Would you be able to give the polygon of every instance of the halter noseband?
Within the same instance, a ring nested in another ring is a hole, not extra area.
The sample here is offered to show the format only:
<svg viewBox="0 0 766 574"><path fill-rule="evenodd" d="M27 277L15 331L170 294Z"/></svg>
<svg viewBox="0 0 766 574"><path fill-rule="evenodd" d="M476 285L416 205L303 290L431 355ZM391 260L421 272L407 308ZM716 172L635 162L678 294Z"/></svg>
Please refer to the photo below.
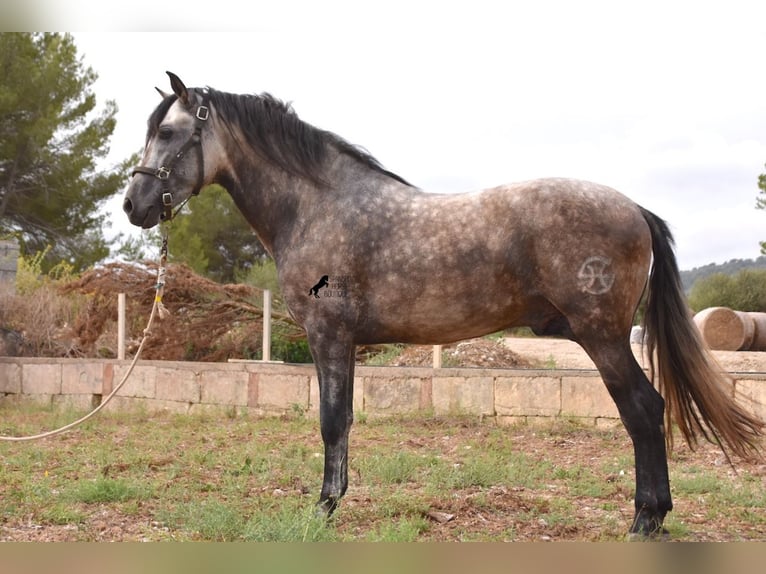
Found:
<svg viewBox="0 0 766 574"><path fill-rule="evenodd" d="M198 180L190 195L198 195L203 184L204 170L204 163L201 142L201 134L204 123L208 120L210 114L209 107L209 93L207 89L202 89L203 98L195 113L195 127L193 133L168 164L155 169L140 165L133 168L131 177L138 173L149 175L157 178L161 181L162 199L164 210L161 217L164 221L170 221L174 216L172 209L173 198L170 189L169 179L176 163L181 160L190 148L197 146Z"/></svg>

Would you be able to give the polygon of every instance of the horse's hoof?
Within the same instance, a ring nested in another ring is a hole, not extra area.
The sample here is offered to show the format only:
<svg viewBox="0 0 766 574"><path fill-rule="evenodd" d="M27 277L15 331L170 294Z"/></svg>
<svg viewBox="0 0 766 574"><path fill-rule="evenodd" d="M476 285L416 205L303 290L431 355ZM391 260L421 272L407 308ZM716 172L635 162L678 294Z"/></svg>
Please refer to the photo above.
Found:
<svg viewBox="0 0 766 574"><path fill-rule="evenodd" d="M642 532L631 532L627 534L627 542L666 542L670 540L670 534L665 528L661 528L649 534Z"/></svg>
<svg viewBox="0 0 766 574"><path fill-rule="evenodd" d="M316 513L317 517L329 519L335 511L337 509L339 501L336 499L329 499L320 500L317 504L316 509Z"/></svg>

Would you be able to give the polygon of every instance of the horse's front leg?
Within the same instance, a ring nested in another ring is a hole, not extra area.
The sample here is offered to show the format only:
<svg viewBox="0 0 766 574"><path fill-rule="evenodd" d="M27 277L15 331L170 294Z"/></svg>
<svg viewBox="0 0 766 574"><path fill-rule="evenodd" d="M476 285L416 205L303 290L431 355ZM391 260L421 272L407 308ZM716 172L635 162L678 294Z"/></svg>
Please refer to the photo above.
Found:
<svg viewBox="0 0 766 574"><path fill-rule="evenodd" d="M348 486L348 440L353 418L353 384L355 357L355 348L352 341L323 335L315 336L309 335L309 343L318 374L320 397L320 418L321 432L325 450L324 461L324 478L318 508L320 512L329 515L336 509Z"/></svg>

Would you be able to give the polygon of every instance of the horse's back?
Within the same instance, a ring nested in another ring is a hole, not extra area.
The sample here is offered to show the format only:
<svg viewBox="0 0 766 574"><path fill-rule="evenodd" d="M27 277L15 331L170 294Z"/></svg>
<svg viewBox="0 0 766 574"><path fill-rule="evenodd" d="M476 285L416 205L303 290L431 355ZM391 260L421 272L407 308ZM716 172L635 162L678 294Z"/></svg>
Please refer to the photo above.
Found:
<svg viewBox="0 0 766 574"><path fill-rule="evenodd" d="M310 249L317 242L304 242L300 256L292 255L295 272L312 280L294 294L285 291L292 311L300 322L351 322L358 342L446 342L520 325L538 326L543 332L562 315L583 316L595 309L618 308L620 327L629 322L646 278L651 250L650 234L639 207L623 195L607 187L575 180L545 179L506 185L478 192L451 195L404 191L386 206L384 218L380 211L358 214L354 221L334 220L334 225L355 241L336 245L332 251ZM321 305L306 296L306 290L326 272L344 277L344 298L323 298Z"/></svg>

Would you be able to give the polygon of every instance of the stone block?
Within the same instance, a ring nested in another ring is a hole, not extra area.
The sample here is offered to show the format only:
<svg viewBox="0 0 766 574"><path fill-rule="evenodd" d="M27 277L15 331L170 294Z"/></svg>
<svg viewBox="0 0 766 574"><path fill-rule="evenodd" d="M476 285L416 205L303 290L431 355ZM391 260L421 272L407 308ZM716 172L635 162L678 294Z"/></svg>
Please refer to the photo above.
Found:
<svg viewBox="0 0 766 574"><path fill-rule="evenodd" d="M189 369L182 369L158 367L156 374L156 399L163 401L167 401L187 403L199 403L201 398L200 385L197 373Z"/></svg>
<svg viewBox="0 0 766 574"><path fill-rule="evenodd" d="M60 395L42 394L22 394L20 395L19 405L33 405L36 407L50 407L54 404L53 399Z"/></svg>
<svg viewBox="0 0 766 574"><path fill-rule="evenodd" d="M364 382L364 377L355 377L354 380L353 412L363 412L365 408L364 397L364 391L365 387ZM318 389L318 383L317 386Z"/></svg>
<svg viewBox="0 0 766 574"><path fill-rule="evenodd" d="M365 377L364 384L364 411L371 414L398 414L416 412L419 408L421 393L421 386L424 381L420 378L399 378Z"/></svg>
<svg viewBox="0 0 766 574"><path fill-rule="evenodd" d="M498 416L496 419L499 426L518 427L529 427L537 429L550 429L556 419L549 416Z"/></svg>
<svg viewBox="0 0 766 574"><path fill-rule="evenodd" d="M93 404L93 394L78 393L78 394L57 395L53 397L52 402L55 407L63 407L80 410L81 411L91 411L96 405Z"/></svg>
<svg viewBox="0 0 766 574"><path fill-rule="evenodd" d="M766 380L750 379L738 379L735 384L735 396L738 402L745 408L766 422Z"/></svg>
<svg viewBox="0 0 766 574"><path fill-rule="evenodd" d="M433 376L431 384L432 405L436 414L462 413L466 414L489 415L495 415L495 403L494 382L492 377L441 377Z"/></svg>
<svg viewBox="0 0 766 574"><path fill-rule="evenodd" d="M253 408L257 408L258 403L259 399L259 374L254 372L248 372L248 397L247 401L248 407Z"/></svg>
<svg viewBox="0 0 766 574"><path fill-rule="evenodd" d="M131 372L121 389L116 396L142 398L154 398L156 395L156 379L157 367L150 365L136 365ZM113 368L113 377L110 391L117 387L123 379L128 371L130 365L124 364L115 364Z"/></svg>
<svg viewBox="0 0 766 574"><path fill-rule="evenodd" d="M247 406L248 402L249 375L246 371L223 370L203 371L200 375L200 402L211 404ZM262 385L258 385L260 394Z"/></svg>
<svg viewBox="0 0 766 574"><path fill-rule="evenodd" d="M156 399L151 401L148 406L152 412L162 412L176 414L189 414L192 403L188 402L183 402L171 400L164 400Z"/></svg>
<svg viewBox="0 0 766 574"><path fill-rule="evenodd" d="M227 405L208 403L196 403L188 405L188 414L196 416L201 415L213 417L230 418L242 416L246 416L251 413L255 413L259 416L264 416L268 413L261 413L254 409L249 409L248 407L239 405Z"/></svg>
<svg viewBox="0 0 766 574"><path fill-rule="evenodd" d="M505 416L558 416L561 412L561 382L559 377L537 376L530 377L497 377L495 381L495 408L498 415Z"/></svg>
<svg viewBox="0 0 766 574"><path fill-rule="evenodd" d="M22 393L32 395L38 394L45 395L57 395L61 393L61 375L62 371L60 363L29 363L22 366Z"/></svg>
<svg viewBox="0 0 766 574"><path fill-rule="evenodd" d="M319 413L320 397L319 384L318 380L318 376L315 375L310 377L309 388L309 412L315 413ZM357 398L355 393L355 404Z"/></svg>
<svg viewBox="0 0 766 574"><path fill-rule="evenodd" d="M62 364L62 379L61 392L65 395L98 395L102 394L103 382L103 365L99 363L87 363L79 361L75 363L68 363Z"/></svg>
<svg viewBox="0 0 766 574"><path fill-rule="evenodd" d="M108 404L104 408L102 412L117 413L131 412L132 410L136 410L140 408L138 404L139 399L131 397L122 396L119 394L112 398ZM102 397L102 402L103 400L105 397Z"/></svg>
<svg viewBox="0 0 766 574"><path fill-rule="evenodd" d="M566 416L596 418L620 418L616 407L600 377L570 376L563 376L561 384L561 414Z"/></svg>
<svg viewBox="0 0 766 574"><path fill-rule="evenodd" d="M309 387L310 377L302 375L281 375L260 373L258 384L258 407L270 410L278 409L288 411L296 406L304 410L309 408Z"/></svg>
<svg viewBox="0 0 766 574"><path fill-rule="evenodd" d="M20 393L21 389L22 369L20 365L16 363L0 363L0 393Z"/></svg>

